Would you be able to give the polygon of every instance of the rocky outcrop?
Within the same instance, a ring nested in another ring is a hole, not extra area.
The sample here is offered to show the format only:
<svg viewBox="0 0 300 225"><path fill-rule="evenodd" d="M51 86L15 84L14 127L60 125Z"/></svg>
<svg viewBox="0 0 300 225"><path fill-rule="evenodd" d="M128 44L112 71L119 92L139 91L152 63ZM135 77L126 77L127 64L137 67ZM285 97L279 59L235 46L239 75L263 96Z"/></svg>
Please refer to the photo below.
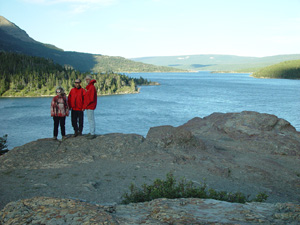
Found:
<svg viewBox="0 0 300 225"><path fill-rule="evenodd" d="M293 202L295 207L299 207L300 197L300 133L288 122L273 115L247 111L239 113L216 113L203 118L195 118L178 127L166 126L154 127L150 129L146 137L135 134L113 134L99 135L94 139L90 140L83 136L74 138L70 137L62 142L49 139L41 139L13 149L4 155L0 157L0 208L4 207L8 202L39 196L62 198L82 199L88 202L99 203L118 203L132 182L138 186L147 183L151 183L157 178L164 178L166 174L171 171L177 177L185 177L196 185L203 182L212 188L229 192L239 191L254 196L260 192L264 192L269 195L268 203L280 203ZM155 216L167 218L171 210ZM174 204L181 208L180 202L163 200L170 204ZM151 203L140 204L135 207L145 207L150 204L155 204L158 200ZM117 214L109 215L112 219L119 220ZM265 221L276 221L275 216L269 218ZM188 213L193 214L198 210L193 209ZM202 223L200 219L195 218L196 223ZM7 208L2 211L2 215L8 212ZM22 204L18 201L10 204ZM143 209L149 212L155 209ZM275 210L275 205L269 206ZM214 223L208 220L204 223ZM208 201L196 200L204 203ZM263 204L257 207L267 206Z"/></svg>
<svg viewBox="0 0 300 225"><path fill-rule="evenodd" d="M300 152L300 141L299 143L300 133L287 121L279 118L274 115L245 111L241 113L215 113L202 119L200 118L195 118L182 126L180 126L192 132L194 135L204 139L213 141L214 143L219 142L219 145L223 145L222 140L233 141L240 145L240 149L245 149L245 151L249 151L261 153L284 155L299 156Z"/></svg>
<svg viewBox="0 0 300 225"><path fill-rule="evenodd" d="M22 200L8 204L0 214L0 224L12 225L23 224L71 224L75 225L90 224L112 224L116 225L153 224L252 224L286 224L295 225L300 223L300 209L299 205L288 203L269 204L265 203L249 203L245 204L231 203L208 199L207 200L199 199L177 199L173 200L167 199L157 199L150 202L126 205L99 205L68 199L60 199L40 197Z"/></svg>

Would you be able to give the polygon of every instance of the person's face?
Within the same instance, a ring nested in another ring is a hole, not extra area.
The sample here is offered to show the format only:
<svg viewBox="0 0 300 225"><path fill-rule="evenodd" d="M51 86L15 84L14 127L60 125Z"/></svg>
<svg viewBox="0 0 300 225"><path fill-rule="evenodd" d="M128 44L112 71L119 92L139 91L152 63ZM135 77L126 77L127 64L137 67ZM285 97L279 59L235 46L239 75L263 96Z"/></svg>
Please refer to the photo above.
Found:
<svg viewBox="0 0 300 225"><path fill-rule="evenodd" d="M75 87L78 88L80 87L80 82L75 82Z"/></svg>
<svg viewBox="0 0 300 225"><path fill-rule="evenodd" d="M61 91L59 90L57 90L56 93L57 95L61 95Z"/></svg>
<svg viewBox="0 0 300 225"><path fill-rule="evenodd" d="M91 80L92 79L86 79L86 83L89 84Z"/></svg>

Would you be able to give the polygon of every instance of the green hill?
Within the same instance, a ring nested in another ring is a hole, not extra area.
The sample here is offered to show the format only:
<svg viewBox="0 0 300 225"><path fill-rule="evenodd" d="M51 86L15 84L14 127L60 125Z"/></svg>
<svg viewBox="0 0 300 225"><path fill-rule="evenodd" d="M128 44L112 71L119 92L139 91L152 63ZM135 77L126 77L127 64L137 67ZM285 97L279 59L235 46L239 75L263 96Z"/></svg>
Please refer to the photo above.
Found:
<svg viewBox="0 0 300 225"><path fill-rule="evenodd" d="M46 96L55 95L55 90L57 86L62 86L65 90L67 94L73 86L74 80L77 78L83 79L82 86L85 87L84 79L87 74L91 75L90 73L83 73L71 68L63 67L51 60L40 57L24 55L23 54L0 52L0 96L5 97L21 97ZM95 84L99 95L137 93L138 91L137 85L148 85L153 84L152 82L142 78L137 79L135 78L131 78L125 75L109 72L111 73L104 73L92 74L92 75L97 82Z"/></svg>
<svg viewBox="0 0 300 225"><path fill-rule="evenodd" d="M208 71L224 71L247 72L253 72L258 70L261 68L281 62L289 60L295 60L300 59L300 54L294 54L292 55L281 55L265 57L249 57L229 55L191 55L171 56L149 57L137 58L133 58L134 61L139 62L148 63L160 66L166 66L183 69L195 71L207 70Z"/></svg>
<svg viewBox="0 0 300 225"><path fill-rule="evenodd" d="M50 44L45 44L34 40L23 30L0 15L0 51L20 53L32 56L45 57L43 58L52 59L56 63L73 68L82 72L90 72L92 71L97 73L110 71L119 72L173 72L182 71L181 69L151 65L126 59L122 57L105 56L93 54L76 52L65 51Z"/></svg>
<svg viewBox="0 0 300 225"><path fill-rule="evenodd" d="M253 77L260 78L272 78L291 79L300 79L300 60L293 60L291 61L286 61L270 66L263 68L252 74Z"/></svg>

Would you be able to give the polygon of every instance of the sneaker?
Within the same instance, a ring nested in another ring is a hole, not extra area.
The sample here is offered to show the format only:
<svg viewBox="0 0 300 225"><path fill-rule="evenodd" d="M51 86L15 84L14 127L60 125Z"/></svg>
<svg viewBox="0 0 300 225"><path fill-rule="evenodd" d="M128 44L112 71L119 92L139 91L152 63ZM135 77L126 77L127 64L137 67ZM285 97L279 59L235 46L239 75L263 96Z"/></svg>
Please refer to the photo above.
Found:
<svg viewBox="0 0 300 225"><path fill-rule="evenodd" d="M91 133L88 137L87 135L87 139L92 139L96 138L96 135L91 135Z"/></svg>

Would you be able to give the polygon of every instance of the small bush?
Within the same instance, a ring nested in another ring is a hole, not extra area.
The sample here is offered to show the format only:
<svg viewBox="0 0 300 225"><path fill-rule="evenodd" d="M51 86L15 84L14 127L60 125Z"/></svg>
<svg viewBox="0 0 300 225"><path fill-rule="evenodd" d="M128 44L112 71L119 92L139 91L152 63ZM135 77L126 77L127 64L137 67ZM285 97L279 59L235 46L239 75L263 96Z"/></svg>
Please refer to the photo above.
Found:
<svg viewBox="0 0 300 225"><path fill-rule="evenodd" d="M3 155L4 154L8 151L7 146L7 134L2 137L0 137L0 155Z"/></svg>
<svg viewBox="0 0 300 225"><path fill-rule="evenodd" d="M133 184L129 187L130 193L123 194L123 199L122 203L125 204L143 202L150 201L159 198L167 198L171 199L180 198L195 198L212 199L230 202L244 203L254 201L258 202L262 202L266 200L268 196L264 193L260 193L254 199L250 200L248 196L240 192L233 193L222 191L217 191L213 189L207 189L206 183L199 187L194 186L193 182L187 182L185 178L183 178L177 183L172 173L168 173L166 176L166 180L156 179L152 185L143 184L141 188L138 188Z"/></svg>

